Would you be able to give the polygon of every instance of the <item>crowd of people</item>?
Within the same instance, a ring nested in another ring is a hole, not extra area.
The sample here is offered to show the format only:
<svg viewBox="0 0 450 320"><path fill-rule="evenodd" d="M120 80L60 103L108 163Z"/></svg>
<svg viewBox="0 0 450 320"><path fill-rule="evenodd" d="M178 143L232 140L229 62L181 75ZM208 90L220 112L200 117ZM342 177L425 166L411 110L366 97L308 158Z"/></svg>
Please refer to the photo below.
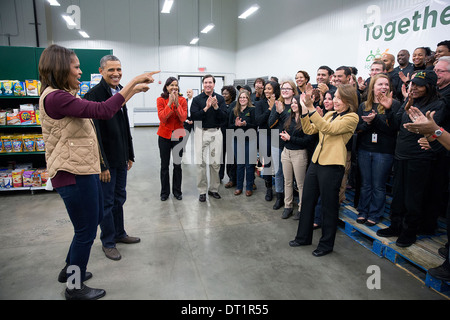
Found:
<svg viewBox="0 0 450 320"><path fill-rule="evenodd" d="M312 255L320 257L333 251L340 205L344 201L346 186L351 185L356 191L355 202L359 213L357 223L373 226L380 222L385 210L387 180L393 173L390 227L376 231L379 237L397 237L396 244L403 247L413 245L418 234L435 232L439 215L450 216L448 201L450 153L450 40L438 44L434 57L430 48L415 48L411 64L408 50L401 50L397 56L398 67L394 68L396 58L389 53L372 63L369 80L358 77L356 67L342 66L334 70L327 66L319 67L314 86L307 71L299 70L294 79L258 78L254 84L254 90L248 86L224 86L218 94L215 89L215 78L211 74L203 77L203 92L196 96L188 89L186 98L181 95L177 78L168 77L156 104L160 123L157 134L161 161L160 179L161 183L160 200L167 201L171 192L176 200L182 200L182 161L185 143L192 137L197 168L197 187L200 202L221 198L219 192L221 181L228 177L225 188L235 188L234 196L246 195L251 198L255 189L255 167L262 167L260 174L265 183L265 201L274 201L273 210L284 208L280 218L298 220L297 235L288 244L293 247L312 245L313 229L322 228L322 236ZM103 289L90 288L83 283L93 276L87 269L90 252L99 224L103 251L108 259L122 259L114 243L137 243L141 240L125 232L123 208L126 198L126 178L134 160L134 154L125 103L136 93L147 91L157 71L140 75L124 86L120 85L122 70L120 60L110 54L100 61L101 82L81 100L76 94L80 84L81 70L79 60L73 51L57 45L52 45L43 51L39 64L41 87L40 110L43 134L46 147L46 159L52 185L63 199L74 228L74 236L58 280L69 283L74 276L79 280L65 290L66 299L97 299L106 295ZM446 259L443 265L429 270L431 275L450 282L449 244L438 252ZM298 209L294 211L294 192L298 192ZM170 183L170 160L174 165Z"/></svg>
<svg viewBox="0 0 450 320"><path fill-rule="evenodd" d="M203 77L203 91L199 96L190 98L192 102L190 109L179 112L190 116L182 117L174 113L178 123L175 129L186 128L186 139L193 134L198 170L198 183L199 201L205 202L208 196L220 200L219 187L226 174L229 180L224 187L235 188L234 195L241 195L245 186L245 195L251 197L255 188L255 168L262 166L261 176L265 182L265 200L272 201L275 195L274 211L284 207L281 218L286 219L292 216L298 223L297 236L288 244L294 247L311 244L313 229L322 228L322 236L314 255L321 256L333 251L340 204L345 200L345 190L349 185L356 190L355 205L358 211L357 223L372 227L380 223L385 212L388 179L391 180L392 203L388 228L378 228L377 235L381 237L396 237L396 244L401 247L410 247L420 234L435 234L439 216L447 216L449 209L448 201L450 154L436 138L450 128L450 41L441 41L435 52L427 47L415 48L411 58L408 50L400 50L396 56L386 53L372 62L369 79L358 78L358 69L344 65L335 70L323 65L317 70L316 84L311 84L311 76L304 70L298 71L292 79L256 79L253 90L250 86L223 86L220 96L214 89L215 79L211 74ZM408 129L408 124L415 122L412 110L417 110L422 114L433 113L433 119L440 128L433 134L425 135ZM166 104L157 110L163 115L169 110L175 111L177 107ZM294 188L298 191L298 210L294 213ZM174 80L174 93L179 95L178 81ZM448 259L448 246L439 251ZM208 187L206 169L208 163L210 182ZM167 200L167 194L161 193L161 200ZM160 116L162 126L167 120Z"/></svg>

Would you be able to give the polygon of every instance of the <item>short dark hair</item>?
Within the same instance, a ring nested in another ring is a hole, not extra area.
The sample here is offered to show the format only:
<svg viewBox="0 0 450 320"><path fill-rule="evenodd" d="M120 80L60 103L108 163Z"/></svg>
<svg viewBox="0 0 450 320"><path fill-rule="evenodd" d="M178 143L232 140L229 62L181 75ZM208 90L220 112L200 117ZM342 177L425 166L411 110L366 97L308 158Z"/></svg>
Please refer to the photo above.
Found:
<svg viewBox="0 0 450 320"><path fill-rule="evenodd" d="M216 83L215 77L213 75L209 74L205 75L202 79L202 83L203 83L205 79L212 78L214 83Z"/></svg>
<svg viewBox="0 0 450 320"><path fill-rule="evenodd" d="M263 86L265 86L265 80L262 78L257 78L254 83L254 88L255 86L255 84L258 82L262 82Z"/></svg>
<svg viewBox="0 0 450 320"><path fill-rule="evenodd" d="M446 46L450 51L450 40L445 40L440 42L436 45L439 46Z"/></svg>
<svg viewBox="0 0 450 320"><path fill-rule="evenodd" d="M351 76L352 73L350 68L346 66L342 66L340 67L339 67L335 70L338 71L343 70L345 75L347 76Z"/></svg>
<svg viewBox="0 0 450 320"><path fill-rule="evenodd" d="M116 56L112 55L107 55L103 57L102 57L100 61L100 66L103 70L105 66L108 61L117 61L121 62L120 61Z"/></svg>
<svg viewBox="0 0 450 320"><path fill-rule="evenodd" d="M235 90L234 86L224 86L221 90L222 95L223 93L223 91L226 90L228 91L231 97L232 101L236 100L236 88Z"/></svg>
<svg viewBox="0 0 450 320"><path fill-rule="evenodd" d="M334 73L334 72L330 67L323 65L325 66L320 66L318 69L318 70L323 69L323 70L327 70L329 76L333 75Z"/></svg>
<svg viewBox="0 0 450 320"><path fill-rule="evenodd" d="M425 51L426 56L431 56L432 52L430 48L428 47L419 47L415 49L421 49Z"/></svg>

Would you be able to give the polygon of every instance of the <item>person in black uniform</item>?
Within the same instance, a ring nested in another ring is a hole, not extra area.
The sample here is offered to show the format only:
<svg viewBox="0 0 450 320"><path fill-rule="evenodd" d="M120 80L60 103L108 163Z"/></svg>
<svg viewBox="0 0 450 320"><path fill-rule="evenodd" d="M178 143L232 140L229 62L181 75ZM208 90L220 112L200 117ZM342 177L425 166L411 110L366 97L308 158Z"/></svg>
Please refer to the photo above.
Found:
<svg viewBox="0 0 450 320"><path fill-rule="evenodd" d="M120 242L129 244L141 242L139 238L129 236L126 232L124 226L124 217L123 206L126 200L126 191L127 173L131 168L134 161L134 153L130 128L126 105L124 104L121 110L116 113L111 120L94 120L98 138L99 145L102 157L100 178L103 192L104 204L104 215L100 224L101 232L100 238L102 242L102 248L107 258L114 260L120 260L121 256L116 247L116 242ZM102 80L83 97L88 100L100 102L105 101L121 90L120 82L122 75L121 61L113 55L107 55L101 59L99 71L102 75Z"/></svg>

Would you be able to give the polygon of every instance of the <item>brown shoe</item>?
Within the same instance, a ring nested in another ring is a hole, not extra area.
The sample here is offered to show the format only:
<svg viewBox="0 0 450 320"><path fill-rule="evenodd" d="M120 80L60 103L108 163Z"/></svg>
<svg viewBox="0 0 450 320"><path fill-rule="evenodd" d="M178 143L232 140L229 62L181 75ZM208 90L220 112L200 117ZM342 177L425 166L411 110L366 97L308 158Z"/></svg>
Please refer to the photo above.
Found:
<svg viewBox="0 0 450 320"><path fill-rule="evenodd" d="M120 239L116 239L116 243L120 243L131 244L138 243L140 242L140 238L136 237L127 236L125 237Z"/></svg>
<svg viewBox="0 0 450 320"><path fill-rule="evenodd" d="M234 195L238 195L242 194L242 190L236 189L234 193Z"/></svg>
<svg viewBox="0 0 450 320"><path fill-rule="evenodd" d="M251 190L247 190L246 192L246 196L248 197L252 196L252 192L253 193Z"/></svg>
<svg viewBox="0 0 450 320"><path fill-rule="evenodd" d="M102 246L102 250L104 251L106 257L112 260L114 260L116 261L121 259L121 256L119 252L116 247L112 248L107 248Z"/></svg>
<svg viewBox="0 0 450 320"><path fill-rule="evenodd" d="M228 188L226 189L234 187L236 184L234 182L230 181L226 184L225 183L225 188Z"/></svg>

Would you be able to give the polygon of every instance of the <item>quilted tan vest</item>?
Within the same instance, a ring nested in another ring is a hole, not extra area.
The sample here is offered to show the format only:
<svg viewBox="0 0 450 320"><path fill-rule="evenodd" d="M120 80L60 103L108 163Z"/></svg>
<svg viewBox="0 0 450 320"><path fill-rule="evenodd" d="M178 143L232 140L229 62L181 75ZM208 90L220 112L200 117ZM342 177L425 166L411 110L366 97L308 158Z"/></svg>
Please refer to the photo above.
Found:
<svg viewBox="0 0 450 320"><path fill-rule="evenodd" d="M59 89L48 87L42 94L40 98L39 105L43 136L45 147L45 153L49 177L53 178L58 171L65 171L77 175L100 174L100 158L97 138L95 128L91 119L68 117L58 120L53 119L46 114L44 106L45 96Z"/></svg>

